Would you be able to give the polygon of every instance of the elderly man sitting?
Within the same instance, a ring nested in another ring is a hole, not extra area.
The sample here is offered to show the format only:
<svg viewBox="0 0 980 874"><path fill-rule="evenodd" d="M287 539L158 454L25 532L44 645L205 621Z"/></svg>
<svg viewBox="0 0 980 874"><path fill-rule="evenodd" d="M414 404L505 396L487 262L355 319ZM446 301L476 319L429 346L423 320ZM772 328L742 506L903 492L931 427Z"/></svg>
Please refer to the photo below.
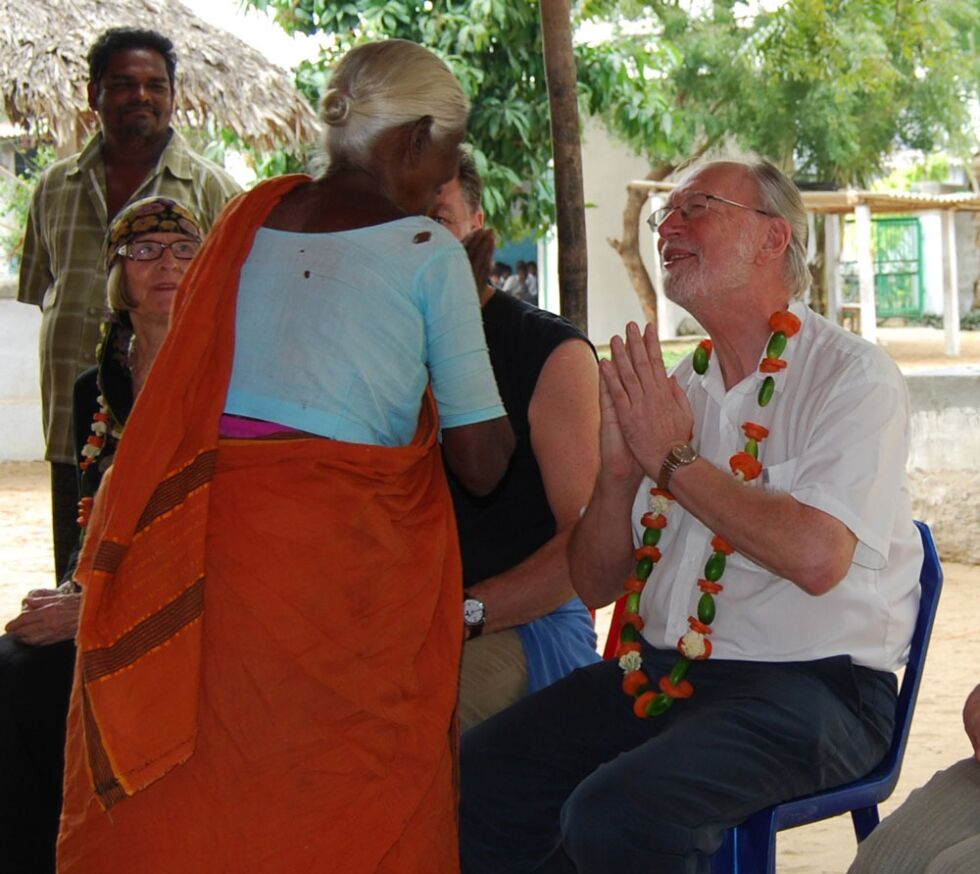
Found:
<svg viewBox="0 0 980 874"><path fill-rule="evenodd" d="M767 805L861 777L884 755L893 729L897 669L905 658L917 608L921 545L911 514L904 473L908 442L908 400L901 376L884 352L822 319L797 300L807 288L805 213L796 187L770 164L723 163L705 165L685 178L654 217L668 296L695 316L712 338L667 376L655 331L630 325L601 369L601 470L587 510L571 536L570 563L574 583L587 604L601 606L628 592L619 659L584 668L472 730L462 739L462 867L465 872L706 872L726 829Z"/></svg>

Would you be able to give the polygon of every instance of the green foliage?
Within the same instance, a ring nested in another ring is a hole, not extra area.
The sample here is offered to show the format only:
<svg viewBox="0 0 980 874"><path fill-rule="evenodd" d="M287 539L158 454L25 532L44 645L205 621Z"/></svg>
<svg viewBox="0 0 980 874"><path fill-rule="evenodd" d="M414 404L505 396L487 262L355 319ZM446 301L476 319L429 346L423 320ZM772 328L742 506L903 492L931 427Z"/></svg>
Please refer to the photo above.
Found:
<svg viewBox="0 0 980 874"><path fill-rule="evenodd" d="M555 214L548 103L538 17L538 4L532 0L463 0L436 3L425 0L365 0L355 3L320 0L245 0L251 5L274 10L277 22L288 32L334 34L318 63L301 65L297 72L297 84L315 103L329 76L329 70L346 50L361 42L386 37L409 39L429 47L450 65L473 104L468 136L485 183L484 204L489 225L510 240L543 233L553 224Z"/></svg>
<svg viewBox="0 0 980 874"><path fill-rule="evenodd" d="M47 144L39 146L32 154L25 154L27 169L23 175L18 177L0 176L0 203L3 203L7 211L3 219L2 232L0 236L0 247L7 261L19 260L23 247L26 224L31 200L37 179L43 170L54 161L56 156L54 146Z"/></svg>
<svg viewBox="0 0 980 874"><path fill-rule="evenodd" d="M600 22L612 28L609 39L576 45L581 106L655 166L666 171L710 147L730 142L763 155L800 179L862 185L880 171L884 159L897 146L929 151L942 147L962 158L978 147L967 109L980 87L980 6L976 0L789 0L771 11L756 11L738 0L640 2L636 0L578 0L573 26ZM546 229L554 219L549 120L537 1L529 0L242 0L245 4L272 10L285 31L332 35L320 61L297 69L297 85L315 102L340 54L361 41L386 37L410 39L433 49L450 64L473 103L469 135L487 185L488 222L511 239Z"/></svg>
<svg viewBox="0 0 980 874"><path fill-rule="evenodd" d="M980 84L977 37L980 32L980 6L973 0L897 3L892 0L791 0L771 12L747 13L735 2L620 4L609 1L585 3L585 9L603 18L620 13L619 27L609 43L589 49L598 58L626 55L635 59L620 66L637 68L639 81L656 81L657 92L648 113L619 112L620 92L600 114L614 133L634 145L646 143L645 152L655 164L676 164L692 152L730 138L743 147L760 153L803 180L865 185L881 169L883 159L898 146L928 151L944 146L962 157L977 147L976 131L971 128L968 107ZM659 137L648 115L673 118ZM608 78L603 87L623 87Z"/></svg>

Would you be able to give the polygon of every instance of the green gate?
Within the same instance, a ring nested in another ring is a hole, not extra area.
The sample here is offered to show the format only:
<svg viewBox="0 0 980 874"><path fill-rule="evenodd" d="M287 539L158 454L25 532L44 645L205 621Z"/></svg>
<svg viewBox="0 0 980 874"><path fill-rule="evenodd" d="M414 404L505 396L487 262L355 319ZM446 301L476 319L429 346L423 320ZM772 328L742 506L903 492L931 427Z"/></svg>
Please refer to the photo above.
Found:
<svg viewBox="0 0 980 874"><path fill-rule="evenodd" d="M923 310L923 292L921 250L921 230L917 217L876 218L873 223L874 233L875 291L878 318L920 316Z"/></svg>
<svg viewBox="0 0 980 874"><path fill-rule="evenodd" d="M878 318L920 316L923 311L924 295L921 252L921 228L917 217L873 217L872 223L875 282L876 313ZM858 300L857 263L852 260L842 261L843 287L844 302ZM845 254L855 246L853 218L848 218L845 228Z"/></svg>

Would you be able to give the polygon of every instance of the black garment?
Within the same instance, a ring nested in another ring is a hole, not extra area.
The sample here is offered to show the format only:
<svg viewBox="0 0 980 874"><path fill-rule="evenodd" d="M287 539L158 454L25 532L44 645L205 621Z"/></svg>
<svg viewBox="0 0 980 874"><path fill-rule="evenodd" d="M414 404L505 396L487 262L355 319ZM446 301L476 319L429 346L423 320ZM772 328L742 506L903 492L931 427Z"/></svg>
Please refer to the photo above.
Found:
<svg viewBox="0 0 980 874"><path fill-rule="evenodd" d="M45 646L28 646L7 634L0 636L0 857L2 870L10 874L52 874L55 870L55 849L62 799L66 722L75 656L74 641L66 641Z"/></svg>
<svg viewBox="0 0 980 874"><path fill-rule="evenodd" d="M77 513L78 491L75 465L57 462L50 462L51 501L52 515L52 533L54 557L55 578L60 581L67 571L71 556L79 537L79 529L76 522Z"/></svg>
<svg viewBox="0 0 980 874"><path fill-rule="evenodd" d="M26 645L8 634L0 636L0 867L7 874L55 874L55 850L62 800L66 720L74 670L75 646L72 640L41 646ZM90 435L94 414L100 411L99 397L104 391L114 417L127 417L133 402L131 382L127 371L115 360L105 366L87 369L76 380L73 398L73 413L76 448L78 456ZM71 505L73 527L77 511L78 495L93 496L118 442L110 434L98 459L83 472L70 465L57 465L68 470L73 495ZM60 581L71 580L80 554L79 532L76 525L71 554ZM110 423L110 430L118 429L118 424Z"/></svg>
<svg viewBox="0 0 980 874"><path fill-rule="evenodd" d="M481 309L490 358L500 394L516 436L516 446L507 472L495 491L484 497L475 497L464 490L450 473L449 480L454 503L462 553L464 586L468 586L516 566L554 536L556 529L539 468L532 449L528 411L539 375L549 356L562 343L571 339L589 340L580 330L563 318L532 306L504 293L496 292Z"/></svg>

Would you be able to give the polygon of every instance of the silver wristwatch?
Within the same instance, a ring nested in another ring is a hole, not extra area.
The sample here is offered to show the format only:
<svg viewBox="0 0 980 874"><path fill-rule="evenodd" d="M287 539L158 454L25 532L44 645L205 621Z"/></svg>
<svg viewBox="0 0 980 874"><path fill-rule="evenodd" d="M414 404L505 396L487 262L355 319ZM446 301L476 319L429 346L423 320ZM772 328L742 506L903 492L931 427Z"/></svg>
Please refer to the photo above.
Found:
<svg viewBox="0 0 980 874"><path fill-rule="evenodd" d="M657 479L657 485L660 490L668 491L669 482L673 474L679 467L691 464L699 458L699 454L689 443L676 444L670 449L665 458Z"/></svg>

